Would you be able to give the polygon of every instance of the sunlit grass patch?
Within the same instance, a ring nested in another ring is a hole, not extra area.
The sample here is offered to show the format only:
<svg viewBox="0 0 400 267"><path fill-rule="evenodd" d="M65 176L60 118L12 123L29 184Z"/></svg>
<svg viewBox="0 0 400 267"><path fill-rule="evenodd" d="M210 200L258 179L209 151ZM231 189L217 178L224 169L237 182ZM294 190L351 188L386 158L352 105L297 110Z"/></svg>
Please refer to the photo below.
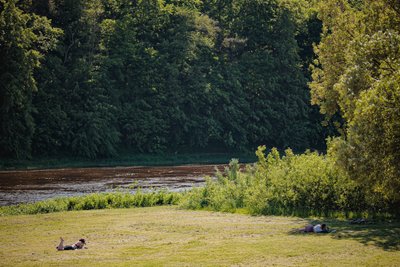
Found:
<svg viewBox="0 0 400 267"><path fill-rule="evenodd" d="M228 266L236 265L255 266L338 266L342 265L363 266L395 266L400 260L399 241L394 240L400 235L400 223L392 223L373 225L350 225L347 221L331 220L327 223L338 230L333 234L290 234L291 229L301 227L308 223L317 221L295 217L259 216L203 211L194 211L180 210L176 206L168 207L162 207L61 212L48 214L3 216L0 221L0 250L1 266L69 266L73 265L88 266ZM88 249L83 250L58 252L54 249L62 235L67 243L76 241L80 237L86 238Z"/></svg>

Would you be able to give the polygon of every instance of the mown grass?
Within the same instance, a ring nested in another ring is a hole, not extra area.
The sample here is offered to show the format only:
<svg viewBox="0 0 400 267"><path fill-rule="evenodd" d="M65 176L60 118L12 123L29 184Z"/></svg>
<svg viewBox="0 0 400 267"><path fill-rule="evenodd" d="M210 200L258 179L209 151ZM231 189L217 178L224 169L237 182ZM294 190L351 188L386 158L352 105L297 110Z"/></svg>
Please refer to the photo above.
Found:
<svg viewBox="0 0 400 267"><path fill-rule="evenodd" d="M97 159L93 160L81 158L63 157L44 157L27 160L7 159L0 159L0 170L21 169L65 168L82 167L101 167L124 166L167 166L189 164L226 164L232 158L239 158L243 163L256 161L255 153L171 153L149 154L137 154L125 153L111 158Z"/></svg>
<svg viewBox="0 0 400 267"><path fill-rule="evenodd" d="M375 225L357 226L349 225L346 221L332 220L328 221L329 225L337 229L335 234L293 234L290 230L314 221L295 217L258 216L202 211L180 210L176 206L162 207L61 212L48 214L3 216L0 221L0 266L239 266L373 266L397 266L400 261L400 223L390 223ZM55 248L61 236L71 243L82 237L86 238L88 249L84 250L56 252Z"/></svg>

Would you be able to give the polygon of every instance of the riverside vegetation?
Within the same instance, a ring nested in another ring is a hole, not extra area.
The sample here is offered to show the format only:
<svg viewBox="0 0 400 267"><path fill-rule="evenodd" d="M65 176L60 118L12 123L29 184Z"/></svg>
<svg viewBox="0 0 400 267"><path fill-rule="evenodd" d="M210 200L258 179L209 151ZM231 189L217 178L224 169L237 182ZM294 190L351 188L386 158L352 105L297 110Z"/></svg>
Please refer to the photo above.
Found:
<svg viewBox="0 0 400 267"><path fill-rule="evenodd" d="M275 150L265 163L261 157L254 170L207 184L201 206L225 209L248 207L252 213L264 213L271 209L290 211L303 208L323 212L334 209L340 212L361 211L400 213L400 38L400 8L398 0L190 0L186 1L174 0L53 0L0 0L0 53L2 60L0 67L0 158L23 160L44 157L80 157L89 159L114 158L119 154L158 153L254 151L258 146L277 147L281 152L289 147L297 152L320 149L328 155L307 154L294 156L290 150L280 159ZM221 205L215 196L228 193L221 189L220 184L249 192L236 191L231 204ZM251 200L262 196L261 204ZM319 105L320 115L311 104ZM310 196L303 196L308 189Z"/></svg>
<svg viewBox="0 0 400 267"><path fill-rule="evenodd" d="M328 157L309 152L302 155L294 155L289 149L282 157L274 148L268 155L264 154L264 146L257 151L258 162L241 169L237 160L233 160L224 172L216 173L216 179L209 178L205 186L182 193L162 191L145 193L139 190L133 195L126 192L95 194L80 197L64 198L0 208L0 238L4 247L0 252L3 264L17 266L70 265L91 266L95 258L98 266L141 266L178 265L229 266L242 264L256 266L274 265L285 266L291 265L302 266L319 265L323 262L325 266L361 265L366 266L396 266L400 258L400 223L392 218L388 204L365 196L356 182L350 180L346 174L338 171ZM88 240L88 250L58 254L54 248L58 241L58 236L67 236L73 240L82 236ZM290 231L322 220L337 232L329 234L301 234ZM351 225L344 219L359 215L373 219L375 223L364 225ZM28 246L14 246L15 240ZM262 216L250 216L242 213L249 213ZM213 211L228 211L232 213L222 213ZM148 208L157 205L165 206Z"/></svg>
<svg viewBox="0 0 400 267"><path fill-rule="evenodd" d="M241 171L237 160L232 160L227 170L223 173L217 172L216 179L207 179L205 187L196 188L185 194L181 202L182 207L194 209L205 208L218 211L232 211L243 209L252 214L296 215L307 216L313 215L320 216L339 216L343 217L374 215L397 211L393 203L387 202L381 194L367 195L362 187L348 177L346 173L336 168L334 163L330 157L321 155L316 152L308 152L296 156L289 148L282 157L275 148L266 157L264 153L266 147L260 147L256 153L259 161L253 165L247 165L245 170Z"/></svg>
<svg viewBox="0 0 400 267"><path fill-rule="evenodd" d="M0 215L35 214L57 212L63 211L82 210L101 209L120 208L143 207L149 207L159 205L170 205L177 204L181 197L180 193L162 191L144 193L139 189L134 195L127 192L103 193L96 193L83 196L58 198L27 204L23 204L0 207Z"/></svg>
<svg viewBox="0 0 400 267"><path fill-rule="evenodd" d="M397 210L393 203L388 202L380 193L365 195L365 189L347 176L345 172L338 170L330 158L311 151L301 155L296 155L290 150L286 150L285 155L281 156L275 148L265 156L265 147L260 147L256 152L258 159L257 163L247 165L242 171L237 160L232 160L224 172L216 171L216 179L208 178L204 187L195 188L183 193L163 191L143 192L139 189L134 195L127 192L105 193L98 193L85 196L53 199L30 204L23 204L12 206L0 207L0 215L46 213L60 211L140 207L179 204L181 208L196 209L207 209L216 211L241 212L257 215L285 215L343 217L366 216L377 216L390 217L395 216Z"/></svg>

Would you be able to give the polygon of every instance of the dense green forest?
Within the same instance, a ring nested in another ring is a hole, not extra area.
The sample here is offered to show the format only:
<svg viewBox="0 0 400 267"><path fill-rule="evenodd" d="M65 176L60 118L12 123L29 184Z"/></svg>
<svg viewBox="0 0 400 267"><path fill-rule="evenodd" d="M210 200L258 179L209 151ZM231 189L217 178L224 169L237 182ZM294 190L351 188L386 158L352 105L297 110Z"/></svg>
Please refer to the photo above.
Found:
<svg viewBox="0 0 400 267"><path fill-rule="evenodd" d="M400 1L394 0L101 0L0 0L0 157L22 159L49 156L68 156L95 159L115 156L124 151L131 153L253 151L260 145L281 150L289 147L298 153L307 149L327 151L326 155L307 153L295 156L289 149L283 157L273 149L266 160L261 146L258 151L259 165L243 180L231 175L209 184L189 200L196 206L212 196L220 197L232 185L233 191L244 195L234 196L228 207L241 207L263 198L260 205L249 205L263 211L280 207L286 210L297 209L318 202L324 205L320 210L364 210L400 212ZM306 179L316 191L313 200Z"/></svg>
<svg viewBox="0 0 400 267"><path fill-rule="evenodd" d="M308 67L314 58L312 44L319 42L322 25L310 3L303 1L258 0L254 1L229 0L42 0L0 0L1 101L0 156L20 159L45 156L77 156L87 158L113 157L122 151L135 153L180 152L199 152L253 151L260 145L282 148L290 147L299 152L308 148L325 150L325 138L333 131L321 126L322 117L317 108L311 106L308 85L311 75Z"/></svg>

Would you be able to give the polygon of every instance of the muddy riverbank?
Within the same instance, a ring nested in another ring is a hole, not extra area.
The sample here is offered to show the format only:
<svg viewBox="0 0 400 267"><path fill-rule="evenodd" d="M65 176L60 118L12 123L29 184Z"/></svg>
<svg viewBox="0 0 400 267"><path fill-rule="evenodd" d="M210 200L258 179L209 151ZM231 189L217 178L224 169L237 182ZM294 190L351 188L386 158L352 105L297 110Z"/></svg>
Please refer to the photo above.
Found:
<svg viewBox="0 0 400 267"><path fill-rule="evenodd" d="M206 176L211 176L215 174L216 168L223 170L226 165L186 165L182 166L152 167L117 167L95 168L73 168L38 170L0 171L0 206L32 202L57 197L72 196L98 192L111 192L119 189L132 190L138 186L144 189L155 188L165 188L176 191L182 190L196 186L201 186L204 182Z"/></svg>

